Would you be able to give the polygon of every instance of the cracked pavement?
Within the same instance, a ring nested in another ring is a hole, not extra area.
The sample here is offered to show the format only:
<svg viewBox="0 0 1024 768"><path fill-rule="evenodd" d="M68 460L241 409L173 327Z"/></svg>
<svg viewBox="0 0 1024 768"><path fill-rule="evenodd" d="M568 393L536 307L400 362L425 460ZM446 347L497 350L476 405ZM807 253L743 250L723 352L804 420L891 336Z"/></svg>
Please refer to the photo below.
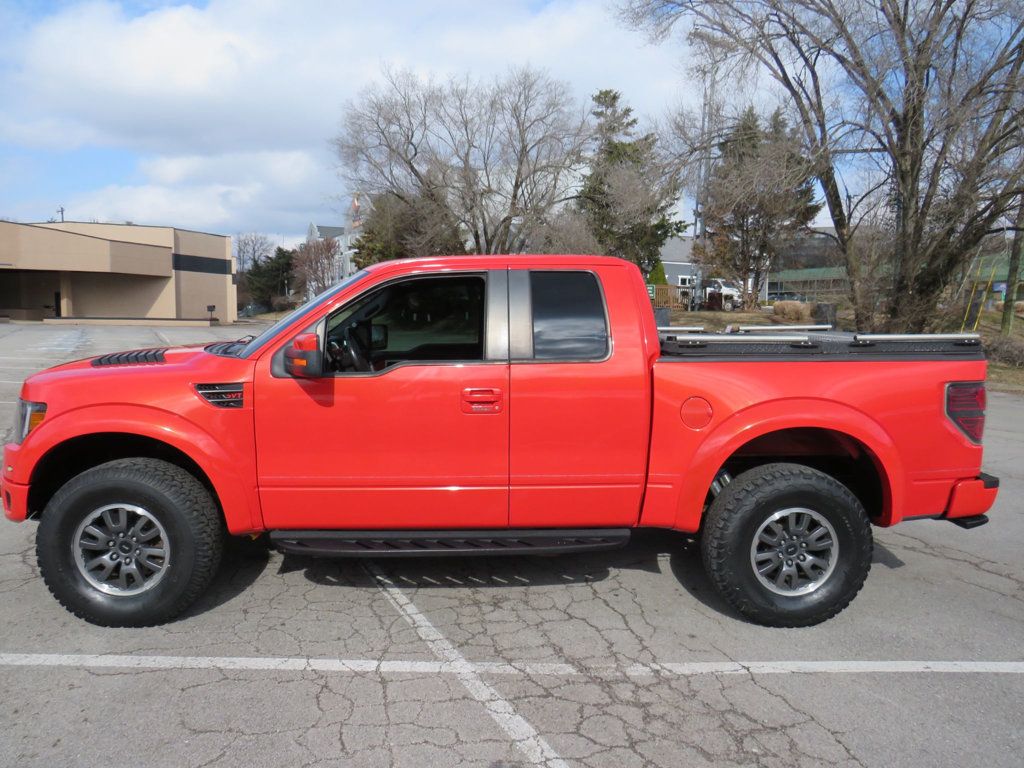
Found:
<svg viewBox="0 0 1024 768"><path fill-rule="evenodd" d="M766 629L744 622L716 597L702 572L694 545L683 536L645 530L625 550L557 557L382 561L371 564L286 557L251 542L234 542L213 588L182 618L161 628L103 629L83 623L60 608L38 577L33 550L35 524L0 523L0 654L44 654L61 664L0 662L0 765L295 766L560 766L1019 766L1024 752L1024 673L846 671L826 665L813 672L715 671L714 663L791 661L1024 662L1024 514L1024 399L990 393L985 469L1003 480L991 524L970 532L933 520L876 531L875 563L862 594L837 618L811 629ZM84 327L0 324L0 433L10 423L19 380L47 364L118 349L239 336L252 328ZM167 668L107 666L71 654L114 654L161 659ZM259 668L260 659L292 660L292 669Z"/></svg>

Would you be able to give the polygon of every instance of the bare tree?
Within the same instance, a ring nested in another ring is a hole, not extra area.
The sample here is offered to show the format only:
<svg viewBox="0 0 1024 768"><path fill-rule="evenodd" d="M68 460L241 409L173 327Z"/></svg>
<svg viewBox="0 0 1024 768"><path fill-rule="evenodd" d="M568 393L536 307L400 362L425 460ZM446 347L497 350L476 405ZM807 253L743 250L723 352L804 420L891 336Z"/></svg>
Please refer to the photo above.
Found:
<svg viewBox="0 0 1024 768"><path fill-rule="evenodd" d="M236 234L235 243L235 253L238 272L248 272L252 267L270 257L274 250L274 244L266 235L255 232Z"/></svg>
<svg viewBox="0 0 1024 768"><path fill-rule="evenodd" d="M568 254L601 254L603 250L584 215L574 208L566 206L551 216L551 217L534 228L529 245L531 251L539 253Z"/></svg>
<svg viewBox="0 0 1024 768"><path fill-rule="evenodd" d="M421 79L408 71L386 71L383 84L371 87L347 107L340 134L332 140L349 186L377 194L388 193L428 211L432 206L444 225L451 220L464 232L471 253L517 252L523 248L532 230L544 223L567 198L578 179L582 151L588 135L586 119L566 86L541 72L523 68L489 82L453 78L444 83Z"/></svg>
<svg viewBox="0 0 1024 768"><path fill-rule="evenodd" d="M875 0L623 0L622 11L628 21L661 37L678 24L714 44L723 61L742 62L768 74L785 94L806 149L816 162L815 170L844 260L859 327L873 326L871 284L863 276L854 235L865 220L878 224L877 192L885 193L891 242L886 268L884 325L915 330L925 327L941 294L977 244L1017 207L1024 185L1022 154L1022 67L1024 63L1024 0L952 0L934 3Z"/></svg>
<svg viewBox="0 0 1024 768"><path fill-rule="evenodd" d="M314 295L322 292L340 280L339 267L339 260L341 253L340 243L334 237L319 238L309 238L297 248L292 262L294 273L306 288L307 292Z"/></svg>

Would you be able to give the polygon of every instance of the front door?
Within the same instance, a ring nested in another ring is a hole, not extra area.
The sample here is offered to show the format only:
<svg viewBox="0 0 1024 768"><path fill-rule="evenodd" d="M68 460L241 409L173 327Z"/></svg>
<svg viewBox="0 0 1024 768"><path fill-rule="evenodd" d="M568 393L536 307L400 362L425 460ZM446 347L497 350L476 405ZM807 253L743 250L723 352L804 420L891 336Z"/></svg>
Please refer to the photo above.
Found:
<svg viewBox="0 0 1024 768"><path fill-rule="evenodd" d="M369 288L318 324L327 370L321 379L297 379L284 376L273 360L281 352L265 355L256 369L255 406L260 494L265 525L271 529L381 529L500 528L508 525L509 366L507 360L507 277L505 271L408 277Z"/></svg>

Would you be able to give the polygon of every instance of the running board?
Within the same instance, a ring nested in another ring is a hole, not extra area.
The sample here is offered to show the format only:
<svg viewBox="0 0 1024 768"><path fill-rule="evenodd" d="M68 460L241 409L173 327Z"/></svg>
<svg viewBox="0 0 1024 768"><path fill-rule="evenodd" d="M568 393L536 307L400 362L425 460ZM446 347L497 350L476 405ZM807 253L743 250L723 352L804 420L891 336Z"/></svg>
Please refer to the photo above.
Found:
<svg viewBox="0 0 1024 768"><path fill-rule="evenodd" d="M269 533L270 541L283 553L320 557L403 557L548 554L597 551L621 548L629 542L631 529L616 529L433 530L409 531L276 530Z"/></svg>

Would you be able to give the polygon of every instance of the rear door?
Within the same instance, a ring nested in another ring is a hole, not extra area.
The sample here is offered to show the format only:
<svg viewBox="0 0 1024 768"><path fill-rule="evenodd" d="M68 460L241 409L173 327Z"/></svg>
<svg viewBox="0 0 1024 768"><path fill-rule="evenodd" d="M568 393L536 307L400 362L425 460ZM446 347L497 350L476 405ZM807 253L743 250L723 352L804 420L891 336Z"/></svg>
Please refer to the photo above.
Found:
<svg viewBox="0 0 1024 768"><path fill-rule="evenodd" d="M650 410L649 376L634 297L635 288L624 263L622 268L604 266L590 270L566 267L513 268L509 273L510 341L510 526L515 527L600 527L636 525L646 472ZM625 297L623 302L609 304L607 296Z"/></svg>

